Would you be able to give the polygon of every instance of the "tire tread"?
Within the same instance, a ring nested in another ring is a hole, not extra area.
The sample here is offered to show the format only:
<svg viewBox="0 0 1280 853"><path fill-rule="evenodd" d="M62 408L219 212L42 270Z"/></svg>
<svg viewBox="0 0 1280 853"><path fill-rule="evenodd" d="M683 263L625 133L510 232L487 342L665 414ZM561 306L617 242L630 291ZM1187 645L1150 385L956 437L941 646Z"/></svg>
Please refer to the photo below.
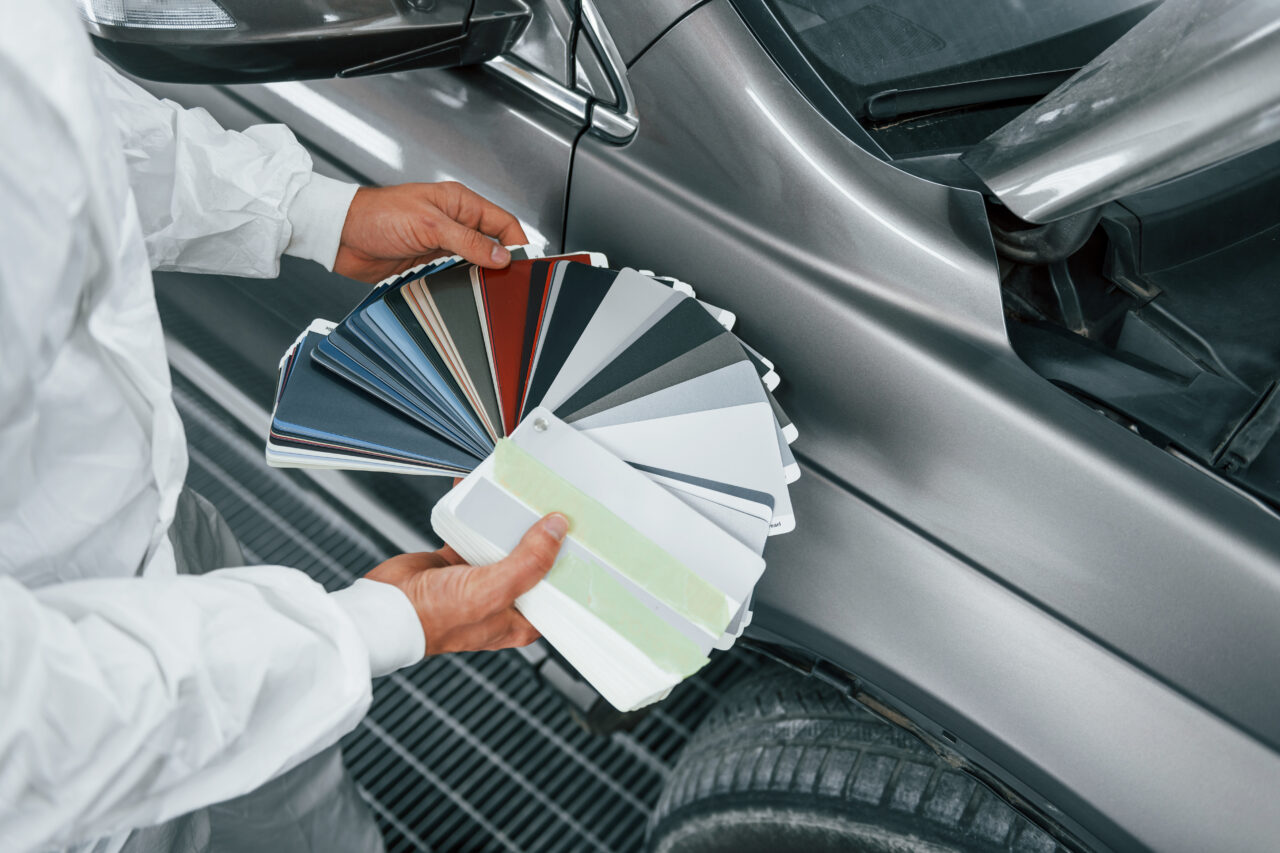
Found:
<svg viewBox="0 0 1280 853"><path fill-rule="evenodd" d="M745 803L794 804L803 809L819 808L888 826L949 849L1004 853L1052 853L1061 849L1053 839L968 775L952 768L907 732L886 722L823 683L778 667L767 665L727 692L689 740L657 805L650 823L651 845L676 831L686 816Z"/></svg>

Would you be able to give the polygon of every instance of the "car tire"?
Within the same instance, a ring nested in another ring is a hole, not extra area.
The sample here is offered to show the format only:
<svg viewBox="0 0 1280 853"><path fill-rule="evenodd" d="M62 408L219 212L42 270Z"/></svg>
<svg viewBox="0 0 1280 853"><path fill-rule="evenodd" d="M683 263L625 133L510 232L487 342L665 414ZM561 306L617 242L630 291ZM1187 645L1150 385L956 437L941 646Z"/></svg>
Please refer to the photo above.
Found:
<svg viewBox="0 0 1280 853"><path fill-rule="evenodd" d="M649 824L649 848L652 853L704 853L801 850L810 853L851 850L899 853L910 851L1002 851L1006 853L1047 853L1060 849L1056 841L966 774L949 766L911 734L882 720L820 681L770 665L729 690L692 736L668 780Z"/></svg>

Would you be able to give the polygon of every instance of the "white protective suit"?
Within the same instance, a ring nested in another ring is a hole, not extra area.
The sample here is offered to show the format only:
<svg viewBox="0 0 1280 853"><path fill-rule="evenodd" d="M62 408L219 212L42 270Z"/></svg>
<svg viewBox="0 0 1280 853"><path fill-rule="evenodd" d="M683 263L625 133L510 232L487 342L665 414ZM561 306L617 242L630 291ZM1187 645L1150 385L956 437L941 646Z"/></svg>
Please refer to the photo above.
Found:
<svg viewBox="0 0 1280 853"><path fill-rule="evenodd" d="M70 2L0 0L5 25L0 28L0 378L0 851L45 849L114 836L244 793L320 751L355 726L370 704L370 678L421 659L424 639L412 605L396 587L365 580L332 595L298 570L276 566L232 568L200 576L177 576L167 532L188 465L183 430L174 406L150 270L157 268L265 277L276 276L282 250L332 265L353 187L315 176L307 153L282 125L225 132L204 112L157 100L96 60Z"/></svg>

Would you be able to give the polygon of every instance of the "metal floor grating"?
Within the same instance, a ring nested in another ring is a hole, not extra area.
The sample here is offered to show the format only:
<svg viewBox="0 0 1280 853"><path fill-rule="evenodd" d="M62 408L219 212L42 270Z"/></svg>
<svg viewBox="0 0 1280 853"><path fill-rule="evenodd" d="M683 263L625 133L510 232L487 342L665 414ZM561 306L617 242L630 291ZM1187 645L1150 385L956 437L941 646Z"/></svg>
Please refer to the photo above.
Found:
<svg viewBox="0 0 1280 853"><path fill-rule="evenodd" d="M681 748L723 687L756 666L753 657L741 651L715 655L707 669L685 682L631 730L604 737L586 733L571 718L560 696L544 684L517 652L439 656L375 682L373 707L360 726L343 740L344 756L381 828L389 851L635 851L643 848L645 824ZM304 475L266 467L260 442L179 374L174 376L175 398L186 425L191 459L187 483L219 507L255 562L289 565L304 570L330 590L340 587L391 554L391 547L309 486Z"/></svg>

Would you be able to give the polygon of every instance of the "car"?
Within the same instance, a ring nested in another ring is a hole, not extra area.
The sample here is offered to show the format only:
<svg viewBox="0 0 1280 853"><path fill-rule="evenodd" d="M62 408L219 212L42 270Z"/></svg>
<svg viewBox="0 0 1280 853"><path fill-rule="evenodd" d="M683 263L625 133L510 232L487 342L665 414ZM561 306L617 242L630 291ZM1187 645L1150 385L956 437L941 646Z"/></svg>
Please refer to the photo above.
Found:
<svg viewBox="0 0 1280 853"><path fill-rule="evenodd" d="M693 283L702 297L737 312L740 336L773 360L784 380L777 397L797 424L796 532L771 540L746 643L780 663L727 698L682 758L650 830L654 849L944 849L1271 850L1280 838L1280 497L1280 121L1280 28L1267 2L985 0L980 5L917 0L553 0L362 4L277 2L268 21L246 1L204 2L234 19L233 28L211 31L136 29L125 20L90 23L97 48L158 93L208 110L227 126L284 121L309 148L320 172L364 183L458 180L514 212L549 250L586 249ZM223 369L267 405L277 356L312 316L342 317L360 292L308 262L285 262L286 286L230 281L220 290L158 275L164 312L228 342L239 357ZM447 482L377 481L377 497L414 523Z"/></svg>

